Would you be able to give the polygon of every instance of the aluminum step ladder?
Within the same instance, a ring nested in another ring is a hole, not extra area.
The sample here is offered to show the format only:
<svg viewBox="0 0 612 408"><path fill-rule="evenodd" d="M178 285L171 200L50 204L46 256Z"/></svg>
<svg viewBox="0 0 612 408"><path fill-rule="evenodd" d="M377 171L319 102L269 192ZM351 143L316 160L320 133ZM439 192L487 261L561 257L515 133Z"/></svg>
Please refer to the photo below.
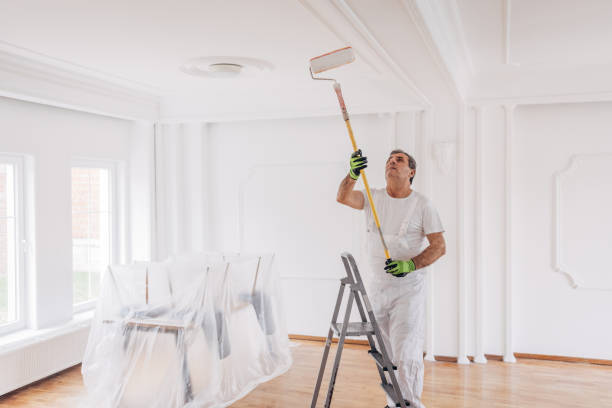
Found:
<svg viewBox="0 0 612 408"><path fill-rule="evenodd" d="M395 373L397 367L390 361L381 336L379 327L377 323L368 297L355 261L351 254L344 252L341 257L347 276L341 280L339 292L326 342L321 364L310 408L316 408L317 401L334 333L339 337L338 345L324 407L330 407L336 379L346 336L366 336L370 347L369 354L373 357L381 379L381 386L386 393L395 403L395 407L407 408L411 405L402 397ZM348 285L350 292L343 321L337 321L345 290ZM353 303L356 304L361 318L361 322L349 322Z"/></svg>

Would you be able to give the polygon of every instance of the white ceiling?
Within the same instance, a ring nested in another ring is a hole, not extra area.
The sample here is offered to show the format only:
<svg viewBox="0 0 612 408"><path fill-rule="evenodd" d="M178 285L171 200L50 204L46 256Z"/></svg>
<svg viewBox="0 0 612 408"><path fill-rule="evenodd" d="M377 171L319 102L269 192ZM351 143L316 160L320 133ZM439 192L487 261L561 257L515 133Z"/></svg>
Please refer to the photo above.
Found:
<svg viewBox="0 0 612 408"><path fill-rule="evenodd" d="M344 45L318 23L314 17L296 1L209 1L187 0L176 1L164 0L111 0L99 1L61 0L55 1L26 0L18 2L3 1L0 17L0 37L4 41L60 59L151 86L166 94L196 88L205 89L208 80L187 76L177 69L184 62L193 57L222 55L262 58L276 65L275 77L298 79L304 76L307 57L321 53L320 43L332 48Z"/></svg>
<svg viewBox="0 0 612 408"><path fill-rule="evenodd" d="M403 35L411 24L409 17L399 0L368 1L318 0L205 0L129 0L84 1L80 0L0 0L0 39L6 47L16 46L51 59L79 66L136 88L144 89L164 97L165 115L178 118L198 117L206 113L218 115L233 111L246 113L252 109L286 110L288 114L306 109L311 111L337 109L337 103L328 83L312 82L308 70L308 61L311 57L352 44L357 52L357 62L331 73L343 82L348 105L363 111L391 110L424 105L424 99L412 85L417 82L407 68L397 65L396 56L386 55L386 46L378 42L378 30L396 30ZM256 78L218 79L189 76L179 70L179 66L191 58L209 56L236 56L262 59L275 65L272 71ZM422 44L416 43L414 53L427 53ZM372 38L367 38L370 32L376 32ZM396 48L401 42L389 44ZM392 25L388 24L389 18L394 18Z"/></svg>
<svg viewBox="0 0 612 408"><path fill-rule="evenodd" d="M511 61L527 66L549 66L608 65L612 64L612 2L608 0L590 0L586 1L564 0L541 0L535 1L515 0L512 4Z"/></svg>
<svg viewBox="0 0 612 408"><path fill-rule="evenodd" d="M332 72L342 83L349 108L355 112L379 112L420 108L443 98L453 98L453 87L464 97L473 98L612 91L612 43L612 1L608 0L193 0L89 0L0 0L0 48L5 51L12 49L55 64L80 70L137 89L143 89L162 97L162 116L167 119L212 118L227 115L257 116L256 112L281 112L281 116L335 112L337 104L328 84L311 81L307 68L309 58L351 44L357 52L357 62ZM192 58L218 55L258 58L274 64L274 70L257 78L217 79L188 76L179 70L179 65Z"/></svg>
<svg viewBox="0 0 612 408"><path fill-rule="evenodd" d="M612 0L447 0L456 3L464 31L465 42L473 63L473 79L471 96L518 96L590 92L612 92L612 78L607 74L612 66Z"/></svg>
<svg viewBox="0 0 612 408"><path fill-rule="evenodd" d="M510 0L509 39L511 64L529 67L548 67L588 65L612 65L612 2L608 0ZM504 30L505 16L504 0L457 0L470 51L477 70L485 70L504 63L505 34Z"/></svg>

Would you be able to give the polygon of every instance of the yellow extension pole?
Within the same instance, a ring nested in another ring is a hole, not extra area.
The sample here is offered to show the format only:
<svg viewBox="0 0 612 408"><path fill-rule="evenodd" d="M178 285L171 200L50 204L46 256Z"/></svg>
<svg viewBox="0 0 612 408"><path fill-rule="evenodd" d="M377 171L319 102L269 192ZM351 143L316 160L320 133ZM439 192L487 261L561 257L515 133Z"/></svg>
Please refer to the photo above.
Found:
<svg viewBox="0 0 612 408"><path fill-rule="evenodd" d="M361 170L360 174L361 174L364 185L365 186L368 199L379 234L385 253L386 259L391 259L389 251L385 242L377 212L373 200L365 172L365 170ZM350 122L347 110L344 101L339 83L334 82L334 89L337 95L340 105L345 123L348 131L352 146L354 152L358 150L358 149Z"/></svg>

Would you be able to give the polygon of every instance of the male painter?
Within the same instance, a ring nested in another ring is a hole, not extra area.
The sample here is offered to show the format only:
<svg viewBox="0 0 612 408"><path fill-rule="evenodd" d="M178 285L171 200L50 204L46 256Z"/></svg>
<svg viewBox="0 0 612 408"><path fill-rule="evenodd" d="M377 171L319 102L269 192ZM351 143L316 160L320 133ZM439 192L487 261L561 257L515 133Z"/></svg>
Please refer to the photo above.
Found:
<svg viewBox="0 0 612 408"><path fill-rule="evenodd" d="M424 372L423 357L425 330L426 280L427 267L445 254L444 230L438 213L430 200L411 188L416 172L416 162L412 156L401 150L393 150L387 160L385 170L386 188L372 189L372 198L379 218L385 241L392 259L387 260L365 191L355 191L354 188L362 170L367 167L367 158L358 151L351 155L349 173L341 182L337 196L337 201L353 208L365 211L367 231L367 253L370 268L365 268L364 280L386 347L393 363L398 367L397 377L403 397L410 403L410 407L425 407L421 401ZM388 397L389 408L396 405Z"/></svg>

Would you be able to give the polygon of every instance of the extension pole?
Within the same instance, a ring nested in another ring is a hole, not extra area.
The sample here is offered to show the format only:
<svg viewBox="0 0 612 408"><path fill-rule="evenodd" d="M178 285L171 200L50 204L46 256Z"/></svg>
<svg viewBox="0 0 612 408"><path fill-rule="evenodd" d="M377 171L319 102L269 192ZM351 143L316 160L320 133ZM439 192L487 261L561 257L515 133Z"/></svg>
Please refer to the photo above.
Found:
<svg viewBox="0 0 612 408"><path fill-rule="evenodd" d="M365 187L368 199L379 234L385 253L386 259L391 259L389 251L385 242L377 212L373 200L370 189L365 172L365 170L361 170L362 179ZM337 96L345 123L348 131L352 146L354 151L358 150L350 122L349 117L343 97L340 85L338 82L334 82L333 86Z"/></svg>

